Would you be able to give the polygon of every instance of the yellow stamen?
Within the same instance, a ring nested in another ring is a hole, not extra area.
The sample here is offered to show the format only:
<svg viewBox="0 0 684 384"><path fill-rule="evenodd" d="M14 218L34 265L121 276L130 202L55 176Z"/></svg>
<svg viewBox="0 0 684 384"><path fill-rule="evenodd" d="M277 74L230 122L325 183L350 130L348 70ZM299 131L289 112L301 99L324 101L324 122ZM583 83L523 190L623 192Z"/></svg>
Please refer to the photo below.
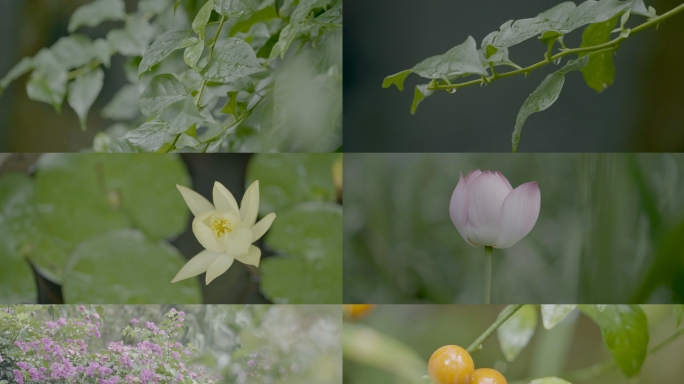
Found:
<svg viewBox="0 0 684 384"><path fill-rule="evenodd" d="M225 219L216 219L211 223L210 227L216 237L216 238L220 238L224 234L232 232L232 227L229 221Z"/></svg>

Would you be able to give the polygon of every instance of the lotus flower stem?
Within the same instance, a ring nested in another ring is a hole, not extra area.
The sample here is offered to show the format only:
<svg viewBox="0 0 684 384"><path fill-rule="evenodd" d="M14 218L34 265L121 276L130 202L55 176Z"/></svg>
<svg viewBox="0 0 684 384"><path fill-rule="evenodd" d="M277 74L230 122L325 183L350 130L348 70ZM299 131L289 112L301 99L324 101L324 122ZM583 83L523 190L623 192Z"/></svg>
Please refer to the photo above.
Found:
<svg viewBox="0 0 684 384"><path fill-rule="evenodd" d="M491 288L491 283L493 255L493 246L485 246L485 266L484 287L483 291L484 293L483 304L490 304Z"/></svg>

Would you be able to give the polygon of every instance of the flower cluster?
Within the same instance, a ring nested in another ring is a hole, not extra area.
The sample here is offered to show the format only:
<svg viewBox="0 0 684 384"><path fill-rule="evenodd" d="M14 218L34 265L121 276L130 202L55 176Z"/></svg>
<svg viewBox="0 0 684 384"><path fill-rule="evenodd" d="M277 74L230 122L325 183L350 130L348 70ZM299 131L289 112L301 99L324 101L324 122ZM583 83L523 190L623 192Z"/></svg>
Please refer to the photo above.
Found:
<svg viewBox="0 0 684 384"><path fill-rule="evenodd" d="M56 383L139 384L164 383L216 383L217 379L206 373L204 367L192 366L189 361L197 354L196 349L182 344L178 340L183 330L184 312L173 309L165 315L165 319L158 325L150 321L145 322L145 327L137 327L138 319L131 319L132 326L126 326L123 332L124 341L109 343L107 350L92 353L88 351L87 339L92 338L100 338L100 314L78 307L81 315L74 318L60 318L56 321L49 321L42 324L36 337L15 341L13 355L16 367L13 371L15 381L20 384L43 383L47 382Z"/></svg>

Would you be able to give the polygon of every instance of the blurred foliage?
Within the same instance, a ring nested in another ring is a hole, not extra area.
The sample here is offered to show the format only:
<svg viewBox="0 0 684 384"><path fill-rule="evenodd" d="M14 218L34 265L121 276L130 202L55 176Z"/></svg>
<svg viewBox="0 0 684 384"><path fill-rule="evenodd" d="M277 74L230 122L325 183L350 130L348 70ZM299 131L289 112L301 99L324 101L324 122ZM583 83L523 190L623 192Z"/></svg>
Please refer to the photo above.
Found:
<svg viewBox="0 0 684 384"><path fill-rule="evenodd" d="M479 303L485 250L467 245L458 234L449 217L449 202L461 171L465 173L476 168L502 171L514 187L529 181L537 181L541 190L542 202L539 219L531 233L512 248L494 251L493 302L574 303L681 302L684 298L684 250L680 245L684 227L684 154L518 154L352 154L345 156L345 177L356 181L345 188L344 263L345 276L354 276L344 280L344 301L348 303L407 303L411 302L458 303Z"/></svg>
<svg viewBox="0 0 684 384"><path fill-rule="evenodd" d="M677 327L672 305L615 306L582 305L580 311L570 311L551 329L543 329L540 322L530 327L521 327L518 334L532 339L514 360L506 359L508 342L494 335L471 352L476 368L493 368L503 373L510 384L527 384L538 378L555 376L574 384L583 383L591 384L606 383L677 384L684 370L678 360L684 350L684 330ZM467 346L477 338L497 317L503 308L499 306L438 305L381 305L371 314L356 324L345 322L343 332L344 366L344 384L375 382L410 384L427 384L427 360L436 349L449 344ZM538 317L539 307L530 305L523 317ZM504 338L511 340L516 334L510 326Z"/></svg>
<svg viewBox="0 0 684 384"><path fill-rule="evenodd" d="M184 331L179 337L184 345L191 345L199 350L200 355L195 362L207 367L210 373L222 375L224 382L240 384L254 383L267 384L285 383L310 384L336 384L342 381L341 350L340 339L342 314L340 306L326 305L175 305L103 305L85 309L96 311L101 314L101 338L89 340L89 353L107 349L109 343L123 340L127 346L138 341L132 337L122 337L122 330L131 324L131 319L136 319L142 324L149 321L159 324L164 320L164 314L173 308L185 312ZM17 324L17 330L46 321L55 321L61 317L70 318L79 314L78 307L69 305L53 306L30 306L22 305L9 307L26 315ZM0 339L0 354L11 348L1 338L10 335L2 333ZM10 331L10 324L4 322L5 318L0 316L3 332ZM7 359L0 363L0 372L12 361Z"/></svg>

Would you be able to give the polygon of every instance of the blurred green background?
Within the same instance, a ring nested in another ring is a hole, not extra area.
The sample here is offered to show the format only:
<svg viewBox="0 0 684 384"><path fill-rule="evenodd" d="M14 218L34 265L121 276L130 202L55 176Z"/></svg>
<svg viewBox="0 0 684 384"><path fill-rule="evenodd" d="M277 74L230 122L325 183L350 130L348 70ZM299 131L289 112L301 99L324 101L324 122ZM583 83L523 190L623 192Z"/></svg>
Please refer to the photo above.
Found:
<svg viewBox="0 0 684 384"><path fill-rule="evenodd" d="M386 351L386 358L405 362L404 367L409 366L408 361L424 362L424 375L427 375L427 362L434 351L443 345L454 344L467 348L496 318L504 306L460 305L379 305L357 324L345 323L345 327L359 325L369 327L373 330L399 341L407 346L408 352L396 347ZM602 339L599 327L587 317L575 311L550 331L544 330L540 321L531 342L513 362L508 363L500 349L496 333L483 344L483 349L472 354L476 368L494 368L504 374L509 383L519 380L554 376L604 363L612 358ZM679 384L684 373L680 358L684 352L684 338L680 337L660 351L647 358L638 377L633 379L627 379L618 371L605 374L586 380L574 380L572 384ZM364 339L350 339L345 332L343 339L345 353L344 368L344 384L382 383L393 384L408 384L403 379L367 364L368 358L362 364L354 358L359 356L351 352L350 344L370 340L372 336L367 334ZM643 309L648 317L651 348L674 333L676 326L671 306L661 305L643 305ZM426 379L425 384L431 383Z"/></svg>
<svg viewBox="0 0 684 384"><path fill-rule="evenodd" d="M658 303L683 302L684 295L684 154L346 154L345 159L345 178L349 180L343 194L346 201L344 224L344 303L480 303L482 294L484 249L467 246L451 222L448 211L450 199L459 178L459 170L465 174L472 169L500 170L515 187L529 181L538 181L542 196L540 216L533 230L512 248L494 251L492 303Z"/></svg>

